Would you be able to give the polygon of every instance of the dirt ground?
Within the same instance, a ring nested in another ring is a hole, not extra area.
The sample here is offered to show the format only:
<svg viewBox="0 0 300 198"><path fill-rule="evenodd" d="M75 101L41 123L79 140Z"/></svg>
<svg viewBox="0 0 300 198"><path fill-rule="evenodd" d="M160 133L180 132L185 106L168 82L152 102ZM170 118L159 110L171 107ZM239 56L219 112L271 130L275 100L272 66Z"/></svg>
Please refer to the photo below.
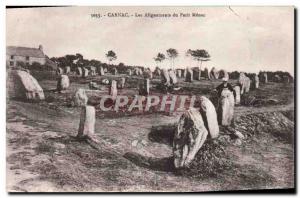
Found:
<svg viewBox="0 0 300 198"><path fill-rule="evenodd" d="M222 171L213 177L198 178L175 174L170 167L172 131L164 130L158 130L159 127L174 125L179 120L180 112L171 114L161 113L115 117L108 117L97 111L95 132L100 143L96 144L89 141L76 139L79 122L80 108L68 107L68 100L78 87L89 88L86 82L92 79L77 81L73 79L69 90L63 94L55 93L56 82L52 80L39 81L46 94L46 101L39 103L32 103L15 100L7 99L7 190L11 192L59 192L82 191L87 192L116 191L129 192L149 191L162 192L171 191L190 192L255 189L294 188L294 121L293 84L272 83L264 84L257 90L251 91L251 94L261 97L274 98L281 102L277 104L259 107L249 107L239 106L235 108L236 129L243 133L247 138L241 142L237 142L234 138L229 140L226 149L231 155L231 160L234 164L231 169ZM181 81L179 86L185 86L193 93L199 95L205 95L220 82L197 81L191 85ZM119 94L138 94L133 81ZM221 131L220 139L228 136L225 131ZM108 87L103 87L103 93L107 92ZM153 87L152 91L156 92Z"/></svg>

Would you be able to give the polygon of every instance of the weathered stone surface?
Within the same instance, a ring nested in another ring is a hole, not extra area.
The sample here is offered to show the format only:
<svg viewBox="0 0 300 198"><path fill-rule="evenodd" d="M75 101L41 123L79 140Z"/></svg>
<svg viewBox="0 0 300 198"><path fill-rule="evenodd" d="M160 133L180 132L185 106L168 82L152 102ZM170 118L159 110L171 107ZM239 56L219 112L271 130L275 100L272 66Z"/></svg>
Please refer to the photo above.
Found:
<svg viewBox="0 0 300 198"><path fill-rule="evenodd" d="M173 148L174 164L175 168L187 167L193 160L195 156L199 150L202 146L207 137L208 133L207 129L205 127L202 117L200 113L197 109L192 108L185 112L181 117L178 124L177 129L174 136L173 144Z"/></svg>
<svg viewBox="0 0 300 198"><path fill-rule="evenodd" d="M192 82L193 80L193 73L192 69L188 67L187 69L186 67L186 74L185 81L188 82Z"/></svg>
<svg viewBox="0 0 300 198"><path fill-rule="evenodd" d="M81 137L80 138L88 136L88 137L92 137L94 135L95 129L95 108L92 106L83 106L81 111L79 128L78 131L77 137Z"/></svg>
<svg viewBox="0 0 300 198"><path fill-rule="evenodd" d="M220 125L225 126L229 126L232 124L234 112L234 97L232 92L228 90L223 90L221 94L221 96L219 100L218 113L218 120Z"/></svg>
<svg viewBox="0 0 300 198"><path fill-rule="evenodd" d="M114 80L112 80L109 92L110 96L112 96L112 99L115 100L117 96L117 82Z"/></svg>
<svg viewBox="0 0 300 198"><path fill-rule="evenodd" d="M241 94L240 85L239 87L238 85L234 87L235 93L236 93L235 100L235 104L238 105L240 104L241 98Z"/></svg>
<svg viewBox="0 0 300 198"><path fill-rule="evenodd" d="M219 128L218 123L216 110L214 106L210 100L204 96L201 96L200 99L200 112L202 116L205 126L208 131L211 138L217 138L219 134Z"/></svg>
<svg viewBox="0 0 300 198"><path fill-rule="evenodd" d="M31 75L28 72L20 70L17 70L9 72L9 81L7 82L8 92L9 97L16 98L31 100L44 100L45 98L43 90L36 79Z"/></svg>
<svg viewBox="0 0 300 198"><path fill-rule="evenodd" d="M57 91L59 91L66 90L70 85L69 77L66 75L60 75L59 79L58 77L57 87Z"/></svg>
<svg viewBox="0 0 300 198"><path fill-rule="evenodd" d="M75 93L74 98L74 102L75 106L86 106L88 101L88 98L86 94L85 90L80 88L81 89L78 89Z"/></svg>
<svg viewBox="0 0 300 198"><path fill-rule="evenodd" d="M176 84L178 81L175 73L174 70L169 70L168 73L169 73L170 81L171 84Z"/></svg>

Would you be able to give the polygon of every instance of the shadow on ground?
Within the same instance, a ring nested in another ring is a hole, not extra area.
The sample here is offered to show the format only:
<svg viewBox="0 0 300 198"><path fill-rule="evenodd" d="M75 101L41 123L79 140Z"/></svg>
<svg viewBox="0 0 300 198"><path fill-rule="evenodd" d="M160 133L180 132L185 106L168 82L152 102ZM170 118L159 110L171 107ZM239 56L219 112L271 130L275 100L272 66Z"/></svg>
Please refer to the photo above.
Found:
<svg viewBox="0 0 300 198"><path fill-rule="evenodd" d="M127 159L136 165L142 167L153 170L157 171L174 172L175 169L173 163L173 157L160 158L148 157L142 155L135 152L126 152L123 157Z"/></svg>

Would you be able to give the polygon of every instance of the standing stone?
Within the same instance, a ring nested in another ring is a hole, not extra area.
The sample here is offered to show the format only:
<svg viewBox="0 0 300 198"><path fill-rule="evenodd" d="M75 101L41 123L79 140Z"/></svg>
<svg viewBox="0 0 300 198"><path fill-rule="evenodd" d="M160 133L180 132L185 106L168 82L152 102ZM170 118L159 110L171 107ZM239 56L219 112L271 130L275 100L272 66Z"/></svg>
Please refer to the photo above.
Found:
<svg viewBox="0 0 300 198"><path fill-rule="evenodd" d="M104 73L107 73L108 72L107 68L104 68Z"/></svg>
<svg viewBox="0 0 300 198"><path fill-rule="evenodd" d="M159 76L160 78L161 74L161 70L157 67L154 72L154 75Z"/></svg>
<svg viewBox="0 0 300 198"><path fill-rule="evenodd" d="M250 91L251 81L249 77L245 77L245 81L246 85L245 88L245 92L248 93Z"/></svg>
<svg viewBox="0 0 300 198"><path fill-rule="evenodd" d="M219 134L219 128L218 123L216 110L214 106L210 100L204 96L201 96L200 99L200 112L202 116L204 123L205 126L211 138L217 138Z"/></svg>
<svg viewBox="0 0 300 198"><path fill-rule="evenodd" d="M255 75L254 80L256 90L258 87L259 89L259 80L258 75Z"/></svg>
<svg viewBox="0 0 300 198"><path fill-rule="evenodd" d="M241 86L241 95L245 93L249 92L251 83L250 79L242 72L241 71L239 78L239 83Z"/></svg>
<svg viewBox="0 0 300 198"><path fill-rule="evenodd" d="M187 70L188 69L184 69L182 73L182 78L186 78Z"/></svg>
<svg viewBox="0 0 300 198"><path fill-rule="evenodd" d="M204 71L204 77L205 79L209 79L209 73L207 68L205 68Z"/></svg>
<svg viewBox="0 0 300 198"><path fill-rule="evenodd" d="M114 80L112 80L110 88L109 93L113 100L115 100L117 96L117 82Z"/></svg>
<svg viewBox="0 0 300 198"><path fill-rule="evenodd" d="M132 71L133 70L129 69L128 68L127 73L130 77L132 75Z"/></svg>
<svg viewBox="0 0 300 198"><path fill-rule="evenodd" d="M98 90L102 88L95 82L89 82L89 88L92 90Z"/></svg>
<svg viewBox="0 0 300 198"><path fill-rule="evenodd" d="M101 66L99 70L99 75L102 76L105 74L104 71L103 67Z"/></svg>
<svg viewBox="0 0 300 198"><path fill-rule="evenodd" d="M195 156L205 141L207 137L208 133L207 129L206 129L201 115L199 111L194 108L191 108L182 115L180 119L174 136L173 143L173 150L174 162L175 168L187 167L193 160Z"/></svg>
<svg viewBox="0 0 300 198"><path fill-rule="evenodd" d="M59 92L63 90L65 90L69 87L70 83L69 79L67 75L60 75L59 79L58 77L57 87L57 91L59 91Z"/></svg>
<svg viewBox="0 0 300 198"><path fill-rule="evenodd" d="M82 75L82 77L85 78L87 77L89 72L87 68L83 68L82 72L83 70Z"/></svg>
<svg viewBox="0 0 300 198"><path fill-rule="evenodd" d="M119 81L118 79L117 88L122 89L126 86L125 85L126 80L123 76Z"/></svg>
<svg viewBox="0 0 300 198"><path fill-rule="evenodd" d="M186 70L186 76L185 81L188 82L192 82L193 80L193 71L188 67Z"/></svg>
<svg viewBox="0 0 300 198"><path fill-rule="evenodd" d="M57 69L57 74L59 75L63 74L63 69L59 67Z"/></svg>
<svg viewBox="0 0 300 198"><path fill-rule="evenodd" d="M220 78L219 77L219 73L214 66L211 70L210 74L208 75L210 75L210 79L213 80Z"/></svg>
<svg viewBox="0 0 300 198"><path fill-rule="evenodd" d="M152 79L153 75L151 71L152 70L148 70L148 69L144 71L143 74L144 78L147 78Z"/></svg>
<svg viewBox="0 0 300 198"><path fill-rule="evenodd" d="M84 137L91 137L94 135L95 129L95 108L92 106L83 106L81 110L80 120L78 132L77 137L81 138Z"/></svg>
<svg viewBox="0 0 300 198"><path fill-rule="evenodd" d="M81 67L77 67L76 71L77 75L82 76L82 74L83 72Z"/></svg>
<svg viewBox="0 0 300 198"><path fill-rule="evenodd" d="M95 76L96 74L96 68L93 66L91 66L90 69L91 76Z"/></svg>
<svg viewBox="0 0 300 198"><path fill-rule="evenodd" d="M118 73L116 68L113 68L112 73L113 75L117 75L117 73Z"/></svg>
<svg viewBox="0 0 300 198"><path fill-rule="evenodd" d="M218 117L219 124L223 126L228 126L232 124L234 111L234 97L232 92L228 90L223 90L221 94L220 101L219 99Z"/></svg>
<svg viewBox="0 0 300 198"><path fill-rule="evenodd" d="M264 79L264 83L268 83L268 78L267 73L264 73L263 75Z"/></svg>
<svg viewBox="0 0 300 198"><path fill-rule="evenodd" d="M162 74L161 72L162 76L161 74L162 79L161 80L162 84L166 85L170 85L170 77L168 71L166 69L162 69Z"/></svg>
<svg viewBox="0 0 300 198"><path fill-rule="evenodd" d="M241 98L241 94L240 85L239 87L238 85L234 87L235 93L236 93L235 100L235 104L238 105L240 104Z"/></svg>
<svg viewBox="0 0 300 198"><path fill-rule="evenodd" d="M182 70L181 69L177 69L176 72L178 78L181 78L182 76Z"/></svg>
<svg viewBox="0 0 300 198"><path fill-rule="evenodd" d="M141 95L145 96L150 94L150 80L147 78L143 80L143 83L140 83L139 86L139 95Z"/></svg>
<svg viewBox="0 0 300 198"><path fill-rule="evenodd" d="M70 66L66 66L65 69L65 74L69 74L71 70Z"/></svg>
<svg viewBox="0 0 300 198"><path fill-rule="evenodd" d="M86 94L85 90L80 88L81 89L78 89L75 93L74 98L74 102L75 106L86 106L88 101L88 98Z"/></svg>
<svg viewBox="0 0 300 198"><path fill-rule="evenodd" d="M168 74L169 72L170 82L172 84L176 84L178 81L175 73L174 70L169 70Z"/></svg>

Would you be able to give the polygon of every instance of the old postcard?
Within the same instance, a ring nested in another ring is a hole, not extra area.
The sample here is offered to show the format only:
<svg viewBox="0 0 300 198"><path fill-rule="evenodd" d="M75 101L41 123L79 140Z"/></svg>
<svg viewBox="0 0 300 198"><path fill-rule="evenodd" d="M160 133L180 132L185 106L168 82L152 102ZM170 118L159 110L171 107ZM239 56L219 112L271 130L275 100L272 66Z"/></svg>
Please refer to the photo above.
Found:
<svg viewBox="0 0 300 198"><path fill-rule="evenodd" d="M176 7L71 7L6 7L6 78L7 95L6 156L7 192L199 192L277 189L295 190L295 146L294 55L294 7L250 6L241 7L233 6L205 7L196 6Z"/></svg>

